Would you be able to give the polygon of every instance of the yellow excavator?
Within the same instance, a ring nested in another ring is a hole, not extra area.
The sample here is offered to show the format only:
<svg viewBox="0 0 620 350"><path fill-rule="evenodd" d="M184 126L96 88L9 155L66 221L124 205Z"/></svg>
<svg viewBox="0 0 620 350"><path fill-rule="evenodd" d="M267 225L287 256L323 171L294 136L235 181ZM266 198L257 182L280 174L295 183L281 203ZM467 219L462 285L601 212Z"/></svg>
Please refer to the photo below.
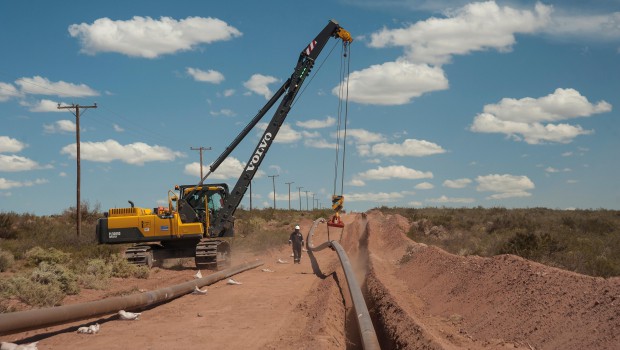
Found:
<svg viewBox="0 0 620 350"><path fill-rule="evenodd" d="M126 250L125 255L130 262L151 267L165 259L194 257L197 268L218 269L230 263L231 241L234 236L234 214L258 169L290 110L293 102L302 85L313 67L316 59L331 37L340 38L345 46L352 42L351 35L332 19L319 34L301 52L293 73L266 104L216 160L211 164L207 173L198 184L176 186L174 191L168 191L168 205L164 207L146 208L138 208L129 200L130 207L109 209L103 218L99 219L96 228L96 234L100 244L135 244ZM283 98L279 105L232 191L224 183L204 184L208 176L213 173L279 99Z"/></svg>

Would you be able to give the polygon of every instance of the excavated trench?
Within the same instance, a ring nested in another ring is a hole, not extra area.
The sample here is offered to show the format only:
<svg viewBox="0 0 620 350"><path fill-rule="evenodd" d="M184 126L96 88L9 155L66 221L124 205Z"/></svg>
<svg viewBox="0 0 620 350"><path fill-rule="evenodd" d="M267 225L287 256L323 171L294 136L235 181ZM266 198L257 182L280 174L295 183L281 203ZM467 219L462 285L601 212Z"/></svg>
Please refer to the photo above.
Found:
<svg viewBox="0 0 620 350"><path fill-rule="evenodd" d="M356 277L360 283L362 293L370 314L379 343L382 349L392 349L397 348L395 343L389 335L385 321L378 307L375 295L378 291L377 289L369 290L368 286L369 278L374 282L368 249L368 242L369 234L368 230L367 219L363 217L357 229L358 244L355 256L352 260L356 271ZM349 313L346 318L357 316L353 313ZM355 334L359 334L357 328Z"/></svg>
<svg viewBox="0 0 620 350"><path fill-rule="evenodd" d="M424 331L420 325L409 317L400 307L394 299L386 286L380 281L374 268L369 247L369 241L371 233L366 216L362 214L351 226L345 242L349 256L355 268L356 277L360 284L362 293L370 314L379 343L382 349L408 348L413 349L440 349L443 347L438 344ZM347 335L353 344L359 332L356 327L354 331L347 330ZM357 315L350 312L346 314L348 323L357 324L351 319ZM357 349L360 347L351 347L348 349Z"/></svg>

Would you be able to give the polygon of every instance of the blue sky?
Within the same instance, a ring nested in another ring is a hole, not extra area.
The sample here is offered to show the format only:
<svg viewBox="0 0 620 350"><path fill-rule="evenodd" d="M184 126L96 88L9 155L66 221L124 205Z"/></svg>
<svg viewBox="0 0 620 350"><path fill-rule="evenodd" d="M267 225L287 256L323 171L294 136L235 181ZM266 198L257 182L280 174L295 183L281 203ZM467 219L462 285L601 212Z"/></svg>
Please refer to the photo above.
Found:
<svg viewBox="0 0 620 350"><path fill-rule="evenodd" d="M174 185L195 183L200 179L199 154L190 147L212 147L203 153L205 166L216 158L292 72L300 52L332 18L337 20L356 39L351 46L346 161L344 176L345 209L359 211L378 206L395 206L601 208L620 209L620 124L617 111L620 103L620 0L586 2L576 1L344 1L301 2L281 1L255 2L154 1L108 2L64 1L61 5L48 1L5 1L0 4L0 120L0 211L50 215L75 205L75 117L66 110L56 110L57 104L99 105L81 113L82 200L106 208L127 206L127 199L147 208L163 204ZM291 182L292 208L299 208L298 187L326 207L334 190L334 171L340 59L340 44L332 38L319 58L322 66L294 106L253 183L253 204L257 207L272 207L273 189L271 175L276 175L277 208L288 208L288 182ZM207 181L235 183L263 131L258 127ZM302 191L302 206L306 208L306 194ZM248 194L241 205L249 206Z"/></svg>

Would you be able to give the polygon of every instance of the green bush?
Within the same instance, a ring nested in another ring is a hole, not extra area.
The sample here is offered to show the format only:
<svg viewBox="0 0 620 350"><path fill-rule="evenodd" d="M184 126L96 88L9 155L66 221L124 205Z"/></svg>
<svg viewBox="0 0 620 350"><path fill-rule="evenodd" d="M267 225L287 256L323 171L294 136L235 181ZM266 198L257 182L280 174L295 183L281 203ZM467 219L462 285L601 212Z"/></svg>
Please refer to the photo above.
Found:
<svg viewBox="0 0 620 350"><path fill-rule="evenodd" d="M26 251L25 257L30 265L37 266L41 263L45 262L53 264L61 264L68 263L71 258L70 254L64 252L52 247L47 249L44 249L38 246Z"/></svg>
<svg viewBox="0 0 620 350"><path fill-rule="evenodd" d="M7 271L14 263L15 262L13 254L11 252L2 250L0 248L0 272Z"/></svg>
<svg viewBox="0 0 620 350"><path fill-rule="evenodd" d="M416 222L407 233L408 237L416 241L440 247L454 254L472 254L486 256L509 253L557 267L589 275L606 277L620 276L620 211L606 210L580 210L570 211L541 208L519 209L493 208L486 209L481 207L452 209L448 208L391 208L383 207L378 210L386 214L399 214L409 219L411 223ZM439 236L431 234L426 235L428 228L442 224L448 231Z"/></svg>
<svg viewBox="0 0 620 350"><path fill-rule="evenodd" d="M142 266L136 265L130 263L123 257L119 255L114 255L108 263L111 265L111 276L114 277L125 278L132 277L145 279L149 277L150 273L150 269L146 266Z"/></svg>
<svg viewBox="0 0 620 350"><path fill-rule="evenodd" d="M50 263L44 261L39 264L39 266L32 271L30 279L34 282L46 285L58 285L63 292L70 295L78 294L80 290L76 274L71 271L64 266Z"/></svg>
<svg viewBox="0 0 620 350"><path fill-rule="evenodd" d="M55 282L48 284L42 284L23 276L18 276L11 279L12 294L14 295L20 300L28 305L40 307L48 307L60 305L65 296L65 295L59 282Z"/></svg>
<svg viewBox="0 0 620 350"><path fill-rule="evenodd" d="M15 226L19 218L18 214L12 212L10 213L0 213L0 238L7 239L15 239L19 236Z"/></svg>
<svg viewBox="0 0 620 350"><path fill-rule="evenodd" d="M83 273L79 275L79 281L81 285L85 288L90 289L105 289L108 285L109 279L112 274L112 269L111 265L107 264L105 260L101 259L93 259L89 260Z"/></svg>

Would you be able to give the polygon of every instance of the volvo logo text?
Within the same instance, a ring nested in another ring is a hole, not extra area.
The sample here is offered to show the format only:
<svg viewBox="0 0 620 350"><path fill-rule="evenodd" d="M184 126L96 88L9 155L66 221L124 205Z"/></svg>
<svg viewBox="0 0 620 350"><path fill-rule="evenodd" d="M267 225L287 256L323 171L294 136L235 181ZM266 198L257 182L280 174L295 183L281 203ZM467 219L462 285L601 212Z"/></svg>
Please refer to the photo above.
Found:
<svg viewBox="0 0 620 350"><path fill-rule="evenodd" d="M264 153L265 149L267 146L268 141L270 141L272 137L272 133L266 133L261 141L261 142L259 146L248 165L247 168L248 171L252 171L255 170L256 165L260 162L260 160Z"/></svg>

